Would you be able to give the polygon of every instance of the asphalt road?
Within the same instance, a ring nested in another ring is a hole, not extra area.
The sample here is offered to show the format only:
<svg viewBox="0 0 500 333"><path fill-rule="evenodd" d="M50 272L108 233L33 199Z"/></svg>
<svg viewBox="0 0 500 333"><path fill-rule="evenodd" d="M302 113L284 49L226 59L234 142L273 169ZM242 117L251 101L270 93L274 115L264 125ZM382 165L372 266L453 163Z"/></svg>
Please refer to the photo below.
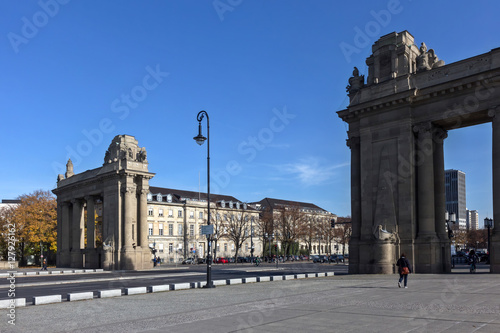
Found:
<svg viewBox="0 0 500 333"><path fill-rule="evenodd" d="M173 266L163 266L149 271L115 271L99 273L68 274L16 277L16 298L26 298L29 305L33 296L62 295L63 299L66 298L67 293L86 292L92 291L96 297L99 290L117 289L135 287L142 287L178 283L206 281L206 265L185 265L177 267ZM338 274L347 274L347 265L303 263L287 263L278 265L278 269L274 264L262 264L257 267L247 264L212 265L212 280L229 279L264 276L282 275L334 271ZM6 278L2 284L0 279L0 300L8 298L9 283Z"/></svg>

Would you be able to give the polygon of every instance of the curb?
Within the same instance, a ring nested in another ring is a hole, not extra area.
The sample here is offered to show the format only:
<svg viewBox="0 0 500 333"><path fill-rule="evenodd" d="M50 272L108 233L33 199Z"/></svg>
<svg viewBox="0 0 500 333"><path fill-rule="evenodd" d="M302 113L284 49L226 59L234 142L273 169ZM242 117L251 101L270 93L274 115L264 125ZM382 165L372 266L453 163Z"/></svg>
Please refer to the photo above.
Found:
<svg viewBox="0 0 500 333"><path fill-rule="evenodd" d="M142 287L137 287L106 290L101 290L97 291L97 298L104 298L143 294L150 293L202 288L206 285L206 281L192 282ZM213 285L218 286L264 282L281 281L310 278L334 276L335 272L324 272L322 273L314 273L274 276L253 277L219 280L212 280ZM63 302L62 295L49 295L47 296L37 296L32 298L32 305L39 305ZM13 299L0 300L0 309L8 309L26 306L26 298L11 298ZM74 301L95 299L94 292L82 292L78 293L68 293L66 296L66 301L70 302Z"/></svg>
<svg viewBox="0 0 500 333"><path fill-rule="evenodd" d="M0 278L6 278L14 276L16 277L33 276L46 275L71 274L94 273L103 273L105 269L74 269L72 270L62 270L40 271L28 271L24 272L14 271L14 270L10 273L0 273Z"/></svg>

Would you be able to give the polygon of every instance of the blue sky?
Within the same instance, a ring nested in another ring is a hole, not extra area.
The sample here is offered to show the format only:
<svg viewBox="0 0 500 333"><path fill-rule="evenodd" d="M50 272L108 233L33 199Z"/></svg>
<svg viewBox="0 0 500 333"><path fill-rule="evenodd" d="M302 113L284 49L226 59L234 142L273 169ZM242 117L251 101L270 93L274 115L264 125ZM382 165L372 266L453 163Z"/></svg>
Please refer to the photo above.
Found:
<svg viewBox="0 0 500 333"><path fill-rule="evenodd" d="M482 1L473 5L464 1L308 1L285 0L100 1L62 0L21 1L0 1L0 53L0 85L1 137L3 145L0 198L11 198L40 189L49 190L55 188L57 175L71 156L77 173L102 166L105 151L116 134L132 134L148 152L149 170L156 173L150 185L191 190L206 189L206 146L200 148L192 139L197 133L196 113L206 109L210 118L212 192L231 195L249 203L267 197L310 202L341 216L350 214L349 164L351 155L345 144L347 126L335 113L347 106L346 85L355 65L366 75L365 59L370 55L372 43L389 32L409 30L418 45L424 41L446 64L483 53L499 46L500 21L497 16L500 5L493 1ZM484 125L451 131L445 143L445 166L467 172L467 208L479 210L481 220L492 213L491 168L491 125ZM346 43L357 48L350 55L341 50ZM366 38L356 37L361 30Z"/></svg>

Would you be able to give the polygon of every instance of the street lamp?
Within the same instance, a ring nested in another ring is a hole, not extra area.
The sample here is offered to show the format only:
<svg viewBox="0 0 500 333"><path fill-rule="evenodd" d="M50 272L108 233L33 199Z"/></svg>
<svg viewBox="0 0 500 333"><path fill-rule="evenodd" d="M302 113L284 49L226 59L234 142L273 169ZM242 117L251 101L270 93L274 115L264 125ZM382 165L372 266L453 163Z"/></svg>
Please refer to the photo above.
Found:
<svg viewBox="0 0 500 333"><path fill-rule="evenodd" d="M206 111L202 110L197 115L197 120L199 123L199 132L197 136L193 138L200 146L207 140L207 225L211 225L210 204L210 148L209 125L209 117ZM207 234L207 244L208 242L207 251L207 283L204 288L212 288L216 287L212 284L211 273L211 267L212 263L211 252L211 234ZM201 122L206 115L207 122L207 137L202 136L202 129Z"/></svg>
<svg viewBox="0 0 500 333"><path fill-rule="evenodd" d="M253 263L254 246L253 241L253 217L250 218L251 222L250 234L251 238L251 263Z"/></svg>
<svg viewBox="0 0 500 333"><path fill-rule="evenodd" d="M487 227L488 231L487 235L488 237L487 252L488 250L487 264L491 263L490 262L490 228L494 227L493 226L493 219L489 218L486 217L484 220L484 226Z"/></svg>
<svg viewBox="0 0 500 333"><path fill-rule="evenodd" d="M450 239L454 237L452 229L450 223L456 224L456 214L454 213L449 214L448 211L445 211L445 218L448 231L448 235L449 239Z"/></svg>

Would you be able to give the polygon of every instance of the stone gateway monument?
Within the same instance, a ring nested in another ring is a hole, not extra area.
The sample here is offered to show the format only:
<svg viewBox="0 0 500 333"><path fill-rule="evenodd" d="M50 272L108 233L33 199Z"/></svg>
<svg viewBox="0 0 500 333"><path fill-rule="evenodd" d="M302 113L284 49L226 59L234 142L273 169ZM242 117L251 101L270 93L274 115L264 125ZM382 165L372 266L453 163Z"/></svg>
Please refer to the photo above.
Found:
<svg viewBox="0 0 500 333"><path fill-rule="evenodd" d="M394 32L380 38L372 47L372 55L367 58L368 74L367 79L355 68L347 89L350 102L347 108L338 112L339 117L349 124L347 144L351 151L351 186L352 236L350 244L349 273L377 273L390 274L396 272L395 262L401 253L405 253L418 273L442 273L451 271L450 241L445 224L445 186L443 144L449 130L488 122L492 123L493 139L493 220L500 224L500 49L447 65L437 57L436 52L423 43L418 48L411 33L405 31L398 33ZM491 246L491 272L500 273L500 233L494 228Z"/></svg>
<svg viewBox="0 0 500 333"><path fill-rule="evenodd" d="M120 269L134 270L152 268L151 253L148 243L147 212L147 195L149 191L149 181L155 174L148 172L147 156L145 148L140 148L136 139L128 135L119 135L114 138L106 152L103 166L95 169L86 171L79 174L74 174L72 160L68 161L66 174L58 176L57 188L52 191L57 197L57 267ZM100 239L99 245L96 241L98 234Z"/></svg>

